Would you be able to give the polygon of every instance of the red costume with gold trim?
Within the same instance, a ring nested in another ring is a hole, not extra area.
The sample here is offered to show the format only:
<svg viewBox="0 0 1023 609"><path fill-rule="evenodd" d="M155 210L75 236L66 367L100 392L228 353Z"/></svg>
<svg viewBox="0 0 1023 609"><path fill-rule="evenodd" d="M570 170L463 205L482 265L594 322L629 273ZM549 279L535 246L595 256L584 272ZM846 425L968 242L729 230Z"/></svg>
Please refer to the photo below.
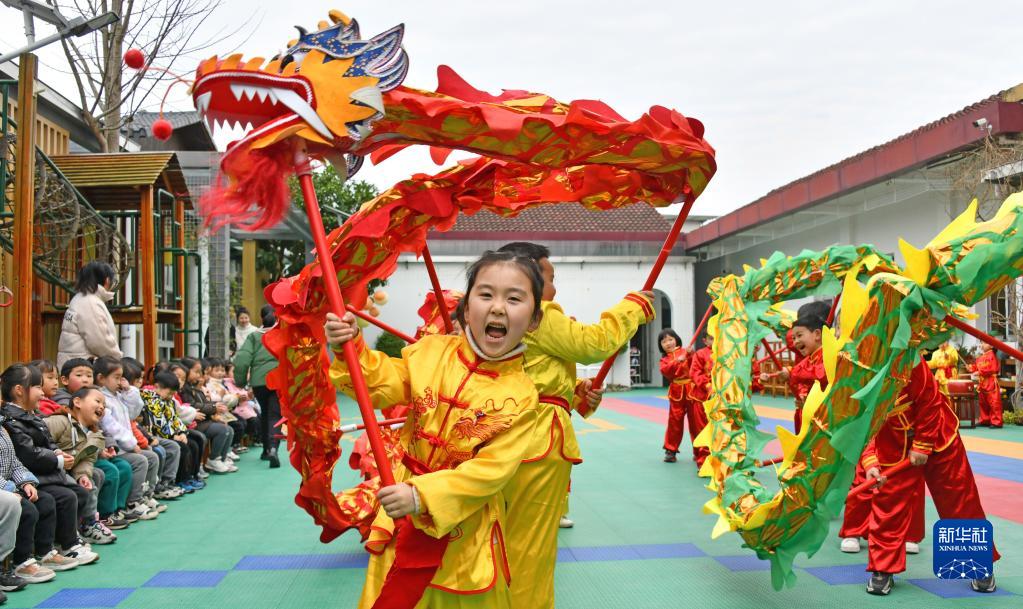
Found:
<svg viewBox="0 0 1023 609"><path fill-rule="evenodd" d="M789 375L788 384L796 400L796 407L794 413L795 434L800 433L802 421L802 407L815 382L819 382L822 390L826 388L828 383L823 362L823 350L819 348L810 355L799 360L792 368Z"/></svg>
<svg viewBox="0 0 1023 609"><path fill-rule="evenodd" d="M663 357L660 362L660 372L671 381L669 388L669 413L663 449L677 454L682 440L685 422L688 418L690 438L693 442L708 422L702 403L693 399L691 394L693 384L690 375L690 358L687 350L680 347ZM693 445L693 458L699 468L709 453L709 449L705 447L699 448Z"/></svg>
<svg viewBox="0 0 1023 609"><path fill-rule="evenodd" d="M979 425L990 425L994 427L1002 427L1003 423L1002 411L1001 392L998 382L998 377L1000 370L1000 364L993 350L989 350L980 355L973 364L968 366L969 371L978 373L980 380L978 384L978 393L980 408L980 416Z"/></svg>
<svg viewBox="0 0 1023 609"><path fill-rule="evenodd" d="M914 518L919 518L919 505L925 481L941 518L981 519L985 517L976 485L958 429L958 418L925 361L921 360L912 370L910 378L883 426L866 447L861 458L861 465L864 470L877 466L883 470L909 457L910 450L930 456L926 464L906 469L887 480L872 496L862 493L847 500L847 515L858 511L858 502L870 503L868 571L898 573L905 570L905 542L914 540Z"/></svg>
<svg viewBox="0 0 1023 609"><path fill-rule="evenodd" d="M689 373L692 380L691 394L691 398L701 404L709 398L711 387L711 374L713 366L712 351L710 347L705 347L696 351L691 360Z"/></svg>

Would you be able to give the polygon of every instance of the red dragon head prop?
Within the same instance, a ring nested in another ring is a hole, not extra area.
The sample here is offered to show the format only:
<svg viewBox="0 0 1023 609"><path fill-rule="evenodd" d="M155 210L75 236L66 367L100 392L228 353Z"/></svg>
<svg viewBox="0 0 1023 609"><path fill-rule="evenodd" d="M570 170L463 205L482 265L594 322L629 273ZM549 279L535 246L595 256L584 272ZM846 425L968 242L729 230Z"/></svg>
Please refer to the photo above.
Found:
<svg viewBox="0 0 1023 609"><path fill-rule="evenodd" d="M245 137L230 144L221 162L221 184L203 199L204 213L217 224L216 216L256 229L278 223L291 201L285 178L291 171L295 146L301 146L310 157L331 161L339 171L350 176L358 170L363 157L345 154L370 133L370 124L384 115L383 93L399 86L408 71L408 58L401 45L404 28L402 24L368 40L361 40L357 22L338 11L329 11L331 22L321 21L317 31L310 33L298 26L300 37L290 42L286 51L267 62L262 58L244 60L240 54L225 58L211 57L199 65L192 91L195 106L212 128L219 124L248 127Z"/></svg>

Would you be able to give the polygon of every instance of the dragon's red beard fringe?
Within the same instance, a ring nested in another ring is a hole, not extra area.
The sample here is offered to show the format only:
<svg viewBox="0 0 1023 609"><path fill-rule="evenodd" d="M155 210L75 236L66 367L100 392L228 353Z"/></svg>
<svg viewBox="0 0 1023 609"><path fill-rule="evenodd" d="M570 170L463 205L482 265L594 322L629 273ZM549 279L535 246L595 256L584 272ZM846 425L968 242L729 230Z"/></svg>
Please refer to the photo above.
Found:
<svg viewBox="0 0 1023 609"><path fill-rule="evenodd" d="M253 231L273 227L283 220L291 204L291 193L287 178L294 173L293 158L293 149L285 140L272 146L239 154L229 154L222 163L216 183L200 199L199 208L207 226L215 230L229 224L245 230ZM233 177L234 182L228 181L227 176Z"/></svg>

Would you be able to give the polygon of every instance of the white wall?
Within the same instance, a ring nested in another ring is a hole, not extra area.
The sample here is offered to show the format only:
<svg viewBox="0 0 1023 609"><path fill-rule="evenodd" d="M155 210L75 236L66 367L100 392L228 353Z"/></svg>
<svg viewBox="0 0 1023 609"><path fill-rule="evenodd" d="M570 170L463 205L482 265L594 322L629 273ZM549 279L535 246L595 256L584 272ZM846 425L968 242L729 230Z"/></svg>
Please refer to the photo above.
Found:
<svg viewBox="0 0 1023 609"><path fill-rule="evenodd" d="M652 257L551 257L556 271L557 301L568 314L585 323L597 322L602 311L618 302L627 292L641 287L653 261ZM403 256L385 289L390 301L381 308L380 319L409 334L422 322L416 313L431 288L424 264L410 256ZM691 335L693 324L693 269L691 258L675 257L669 259L656 286L670 302L672 313L672 326L687 339ZM456 256L435 256L434 260L442 288L464 290L466 270L475 258ZM628 365L625 357L619 357L610 379L611 384L629 385ZM372 326L366 329L366 338L371 346L382 332ZM648 340L650 347L647 358L660 358L653 340ZM662 320L657 319L647 331L655 334L662 328ZM652 378L654 384L660 384L660 376L655 374Z"/></svg>

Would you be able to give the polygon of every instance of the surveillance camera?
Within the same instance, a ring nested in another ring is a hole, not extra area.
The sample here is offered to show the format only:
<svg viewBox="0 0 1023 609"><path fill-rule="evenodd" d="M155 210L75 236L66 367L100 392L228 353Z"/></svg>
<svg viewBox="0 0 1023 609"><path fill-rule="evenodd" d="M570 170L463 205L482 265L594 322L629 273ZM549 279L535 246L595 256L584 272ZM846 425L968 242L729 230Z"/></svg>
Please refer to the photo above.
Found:
<svg viewBox="0 0 1023 609"><path fill-rule="evenodd" d="M981 118L973 121L973 126L982 129L988 127L989 121L985 118Z"/></svg>

